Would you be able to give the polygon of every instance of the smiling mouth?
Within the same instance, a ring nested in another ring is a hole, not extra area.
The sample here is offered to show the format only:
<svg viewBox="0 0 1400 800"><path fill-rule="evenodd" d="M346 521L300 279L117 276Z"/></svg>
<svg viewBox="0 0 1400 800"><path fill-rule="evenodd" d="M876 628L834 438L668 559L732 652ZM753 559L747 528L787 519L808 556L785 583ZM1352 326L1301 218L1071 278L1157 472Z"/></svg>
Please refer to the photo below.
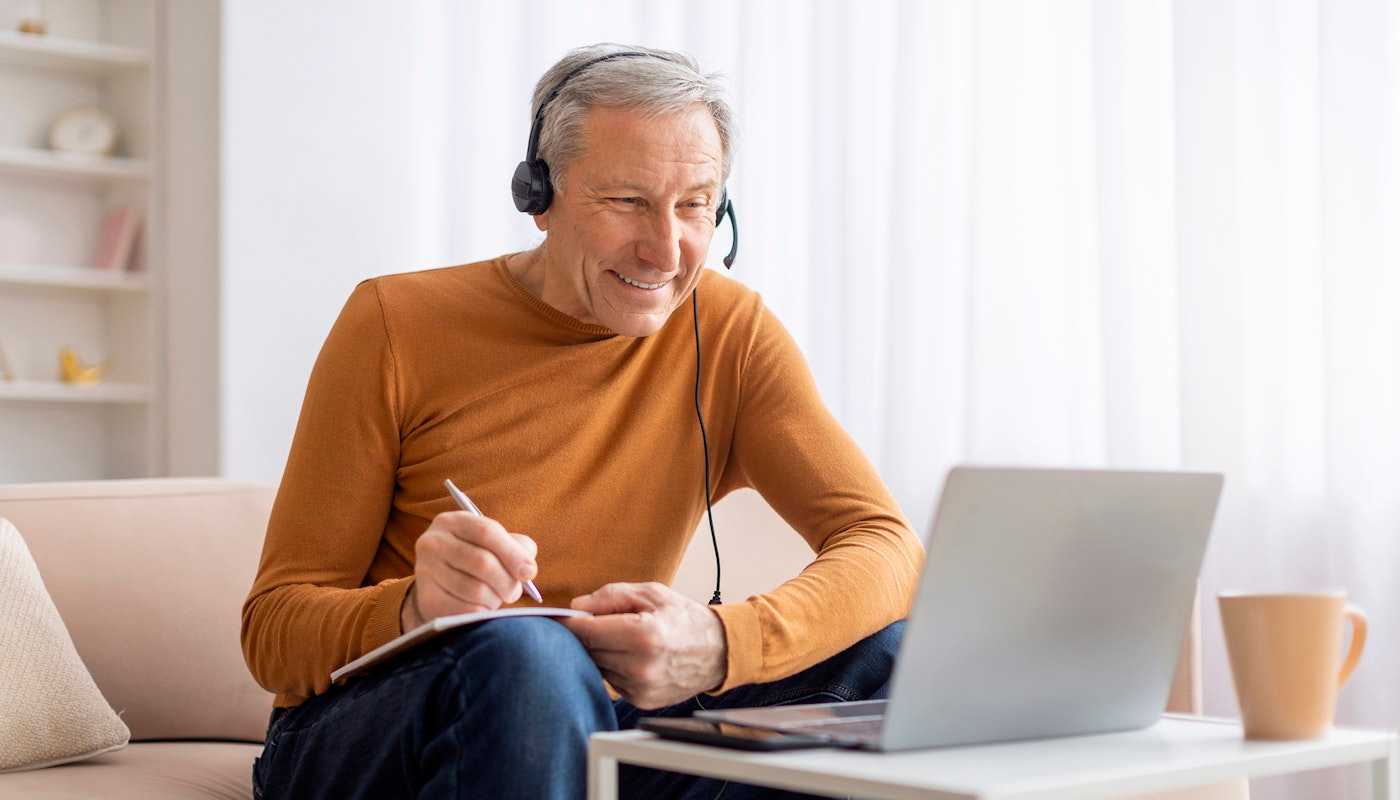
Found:
<svg viewBox="0 0 1400 800"><path fill-rule="evenodd" d="M665 281L658 283L647 283L634 280L613 271L613 274L622 282L629 286L649 291L653 291L661 288L669 284L670 280Z"/></svg>

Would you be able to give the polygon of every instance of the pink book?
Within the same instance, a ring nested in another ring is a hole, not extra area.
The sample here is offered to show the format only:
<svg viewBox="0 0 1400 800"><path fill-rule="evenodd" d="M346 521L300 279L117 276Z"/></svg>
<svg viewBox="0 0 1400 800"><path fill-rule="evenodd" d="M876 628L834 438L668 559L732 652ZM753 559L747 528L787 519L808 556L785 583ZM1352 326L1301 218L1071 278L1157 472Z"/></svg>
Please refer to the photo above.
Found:
<svg viewBox="0 0 1400 800"><path fill-rule="evenodd" d="M104 219L94 261L96 267L100 269L125 270L128 266L141 225L141 213L139 209L127 206L110 209Z"/></svg>

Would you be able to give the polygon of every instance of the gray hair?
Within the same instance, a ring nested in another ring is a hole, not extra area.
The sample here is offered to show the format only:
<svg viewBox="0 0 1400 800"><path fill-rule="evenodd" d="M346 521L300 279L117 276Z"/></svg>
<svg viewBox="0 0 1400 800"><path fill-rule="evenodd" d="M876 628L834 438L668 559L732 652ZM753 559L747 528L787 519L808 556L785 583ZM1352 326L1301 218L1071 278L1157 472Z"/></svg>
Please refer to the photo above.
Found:
<svg viewBox="0 0 1400 800"><path fill-rule="evenodd" d="M688 55L664 50L606 43L575 48L543 74L535 87L531 107L531 122L548 95L566 75L587 62L618 52L640 52L654 57L623 57L597 63L570 79L546 108L542 122L537 157L550 164L550 179L555 190L562 190L564 169L583 149L582 127L587 111L596 105L639 109L650 116L677 113L698 102L706 105L714 120L722 146L722 179L727 180L732 162L732 142L735 135L733 114L725 96L719 73L701 74L698 63Z"/></svg>

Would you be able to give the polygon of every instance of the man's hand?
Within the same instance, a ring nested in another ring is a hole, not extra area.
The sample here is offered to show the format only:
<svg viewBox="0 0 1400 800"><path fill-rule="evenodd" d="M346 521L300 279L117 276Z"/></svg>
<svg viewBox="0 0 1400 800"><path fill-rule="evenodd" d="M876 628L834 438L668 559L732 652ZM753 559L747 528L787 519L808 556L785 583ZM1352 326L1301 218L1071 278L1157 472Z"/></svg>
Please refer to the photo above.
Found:
<svg viewBox="0 0 1400 800"><path fill-rule="evenodd" d="M727 651L722 622L717 614L701 603L679 594L662 583L613 583L571 601L571 607L590 612L596 616L560 620L583 642L603 675L624 699L640 709L652 709L670 705L721 685L725 677Z"/></svg>
<svg viewBox="0 0 1400 800"><path fill-rule="evenodd" d="M435 617L452 614L491 610L520 599L523 589L522 581L533 578L537 571L535 542L526 535L508 532L495 520L462 511L449 511L437 515L429 527L415 542L415 582L405 597L400 614L402 630L408 631Z"/></svg>

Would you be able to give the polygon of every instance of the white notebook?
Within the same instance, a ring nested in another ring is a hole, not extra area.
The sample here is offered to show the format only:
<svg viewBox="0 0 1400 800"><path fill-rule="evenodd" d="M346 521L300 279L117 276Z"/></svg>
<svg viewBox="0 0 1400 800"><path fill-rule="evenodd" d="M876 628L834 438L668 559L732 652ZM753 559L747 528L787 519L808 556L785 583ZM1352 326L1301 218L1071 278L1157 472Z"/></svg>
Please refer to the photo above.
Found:
<svg viewBox="0 0 1400 800"><path fill-rule="evenodd" d="M524 616L575 617L591 616L590 612L554 607L519 607L438 617L376 648L332 672L330 677L333 682L356 675L376 664L394 657L433 638L446 631L469 624L498 618Z"/></svg>

